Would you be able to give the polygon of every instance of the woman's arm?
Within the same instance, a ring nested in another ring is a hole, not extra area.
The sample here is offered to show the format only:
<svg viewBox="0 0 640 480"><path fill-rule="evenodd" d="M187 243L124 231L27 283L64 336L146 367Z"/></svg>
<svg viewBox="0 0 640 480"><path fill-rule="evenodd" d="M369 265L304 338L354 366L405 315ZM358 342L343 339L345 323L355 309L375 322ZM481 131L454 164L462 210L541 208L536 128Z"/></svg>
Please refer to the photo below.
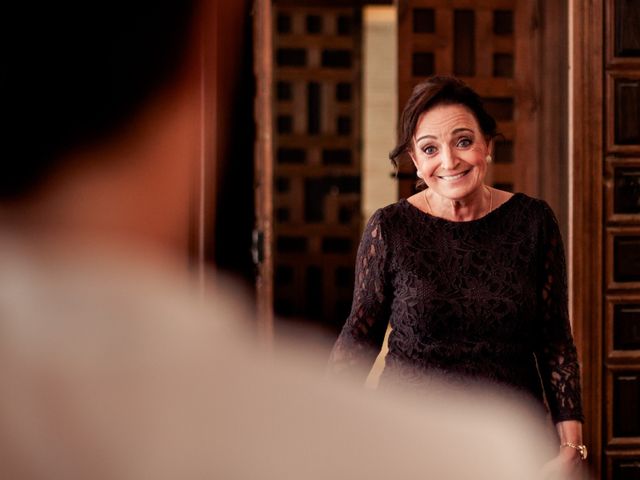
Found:
<svg viewBox="0 0 640 480"><path fill-rule="evenodd" d="M556 218L547 204L543 202L542 241L542 249L540 257L539 287L539 299L540 305L535 353L547 401L555 424L570 420L583 421L581 397L580 374L576 348L572 336L568 313L568 301L565 256L562 240Z"/></svg>
<svg viewBox="0 0 640 480"><path fill-rule="evenodd" d="M340 377L349 376L364 381L382 345L390 314L390 294L388 290L388 274L387 267L388 251L381 225L382 211L378 210L370 219L364 231L357 255L356 263L354 292L351 312L334 347L330 357L329 372L331 377Z"/></svg>
<svg viewBox="0 0 640 480"><path fill-rule="evenodd" d="M580 373L576 348L574 344L569 321L565 255L561 236L556 218L548 205L544 204L542 242L540 284L540 296L541 308L539 336L535 353L547 400L559 436L558 455L544 466L543 471L543 478L570 478L578 472L578 466L581 462L582 434L582 424L583 418L580 387Z"/></svg>
<svg viewBox="0 0 640 480"><path fill-rule="evenodd" d="M582 445L582 423L576 420L559 421L556 425L556 428L560 441L561 446L567 444ZM580 453L575 448L574 451ZM565 448L571 448L570 446Z"/></svg>

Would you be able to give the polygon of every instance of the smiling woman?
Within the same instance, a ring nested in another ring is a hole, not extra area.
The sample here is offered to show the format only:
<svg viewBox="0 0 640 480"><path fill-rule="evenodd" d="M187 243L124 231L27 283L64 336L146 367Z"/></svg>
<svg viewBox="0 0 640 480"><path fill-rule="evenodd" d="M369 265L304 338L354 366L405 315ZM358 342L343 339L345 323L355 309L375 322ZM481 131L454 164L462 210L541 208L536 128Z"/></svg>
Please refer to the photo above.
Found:
<svg viewBox="0 0 640 480"><path fill-rule="evenodd" d="M484 183L492 142L481 130L472 112L463 105L439 105L422 114L418 123L412 149L409 153L416 167L418 177L423 179L429 189L411 199L411 203L419 207L424 200L426 212L453 220L470 220L491 212L493 193Z"/></svg>
<svg viewBox="0 0 640 480"><path fill-rule="evenodd" d="M487 164L491 162L494 139L497 133L495 120L486 112L478 95L459 80L448 77L434 77L416 87L403 113L398 146L389 155L396 165L402 155L409 154L416 168L418 176L430 188L409 198L409 202L426 213L456 221L467 221L481 217L509 199L513 194L491 188L485 184Z"/></svg>
<svg viewBox="0 0 640 480"><path fill-rule="evenodd" d="M565 257L559 229L554 213L544 201L491 188L484 183L488 164L491 158L497 123L486 112L478 95L464 83L452 77L433 77L416 87L401 116L398 146L389 155L395 164L402 155L409 155L426 190L376 211L366 226L358 253L352 310L335 345L331 357L331 373L340 376L360 373L364 377L379 351L388 324L391 328L386 365L379 385L409 385L419 388L436 377L459 387L480 382L510 396L515 392L543 409L546 404L558 431L558 455L545 466L547 473L571 470L584 457L581 432L582 413L579 368L568 317Z"/></svg>

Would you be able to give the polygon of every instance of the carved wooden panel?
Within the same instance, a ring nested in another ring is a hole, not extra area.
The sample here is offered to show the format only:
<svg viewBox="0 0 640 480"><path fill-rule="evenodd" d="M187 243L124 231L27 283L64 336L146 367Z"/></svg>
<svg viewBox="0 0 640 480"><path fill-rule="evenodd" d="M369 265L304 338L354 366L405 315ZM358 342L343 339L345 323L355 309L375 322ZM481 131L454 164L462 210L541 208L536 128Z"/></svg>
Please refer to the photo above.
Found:
<svg viewBox="0 0 640 480"><path fill-rule="evenodd" d="M609 421L607 430L608 434L608 445L613 446L628 446L636 444L640 439L640 401L640 370L630 365L612 366L608 369L608 387L607 404Z"/></svg>
<svg viewBox="0 0 640 480"><path fill-rule="evenodd" d="M640 224L640 158L619 158L611 156L607 160L605 166L605 175L607 179L605 183L605 197L606 215L608 223L635 224Z"/></svg>
<svg viewBox="0 0 640 480"><path fill-rule="evenodd" d="M614 115L614 138L615 144L624 145L640 145L640 79L624 78L616 78L614 85L615 106Z"/></svg>
<svg viewBox="0 0 640 480"><path fill-rule="evenodd" d="M605 324L605 341L607 360L610 364L640 360L640 294L616 294L607 296L606 301Z"/></svg>
<svg viewBox="0 0 640 480"><path fill-rule="evenodd" d="M273 117L274 179L274 302L275 313L282 317L313 319L336 327L344 322L350 307L353 284L353 271L360 232L360 93L361 71L360 62L361 22L359 9L346 7L326 7L274 2L274 82Z"/></svg>
<svg viewBox="0 0 640 480"><path fill-rule="evenodd" d="M610 51L609 56L613 61L617 57L625 61L635 58L640 58L640 3L636 0L608 0L608 9L610 13L608 20L609 30L608 28Z"/></svg>
<svg viewBox="0 0 640 480"><path fill-rule="evenodd" d="M632 72L623 73L613 72L608 75L608 135L609 151L630 153L640 151L640 74Z"/></svg>
<svg viewBox="0 0 640 480"><path fill-rule="evenodd" d="M640 303L616 304L613 317L613 348L620 350L640 350Z"/></svg>
<svg viewBox="0 0 640 480"><path fill-rule="evenodd" d="M615 55L621 57L640 57L640 3L636 0L616 0L615 17L614 16L615 26Z"/></svg>
<svg viewBox="0 0 640 480"><path fill-rule="evenodd" d="M613 238L613 278L615 282L640 282L640 235L619 235Z"/></svg>
<svg viewBox="0 0 640 480"><path fill-rule="evenodd" d="M614 176L613 209L615 213L622 214L636 214L640 213L640 168L636 167L621 167L616 169Z"/></svg>
<svg viewBox="0 0 640 480"><path fill-rule="evenodd" d="M613 352L617 353L619 357L626 358L632 358L633 354L640 358L640 296L611 296L607 298L607 329L610 334L608 337L608 348L610 359Z"/></svg>
<svg viewBox="0 0 640 480"><path fill-rule="evenodd" d="M633 291L640 288L640 226L632 227L612 227L607 229L607 235L606 250L607 256L606 260L607 285L610 290L617 289L623 289L629 291Z"/></svg>
<svg viewBox="0 0 640 480"><path fill-rule="evenodd" d="M605 451L610 478L640 478L640 455L628 456L628 449L640 450L640 3L635 0L606 0L605 7L606 57L604 62L606 85L604 94L606 145L604 153L605 217L605 249L606 279L604 295L606 299L605 328L606 415L605 419L608 447Z"/></svg>
<svg viewBox="0 0 640 480"><path fill-rule="evenodd" d="M483 97L488 111L496 118L503 140L498 139L495 151L495 161L489 170L487 181L500 189L528 191L521 177L527 168L531 169L534 159L528 157L530 150L525 137L516 133L521 129L530 126L531 118L525 99L533 99L528 85L517 88L516 71L527 75L525 62L531 63L529 58L518 59L517 54L519 48L523 58L528 51L529 33L524 30L524 23L520 21L522 9L515 0L487 0L479 3L467 0L407 0L399 2L399 109L403 108L414 86L432 74L454 75L463 79ZM399 197L406 197L414 193L415 171L410 159L406 158L399 170ZM529 167L519 168L521 161L524 166L529 162ZM515 68L518 61L522 62L519 70Z"/></svg>
<svg viewBox="0 0 640 480"><path fill-rule="evenodd" d="M633 362L621 364L607 364L605 402L606 400L606 444L609 452L615 453L617 448L627 449L632 448L640 441L640 410L638 406L640 402L640 368L634 367Z"/></svg>
<svg viewBox="0 0 640 480"><path fill-rule="evenodd" d="M640 480L640 451L628 451L617 453L609 457L607 475L605 478L613 480Z"/></svg>

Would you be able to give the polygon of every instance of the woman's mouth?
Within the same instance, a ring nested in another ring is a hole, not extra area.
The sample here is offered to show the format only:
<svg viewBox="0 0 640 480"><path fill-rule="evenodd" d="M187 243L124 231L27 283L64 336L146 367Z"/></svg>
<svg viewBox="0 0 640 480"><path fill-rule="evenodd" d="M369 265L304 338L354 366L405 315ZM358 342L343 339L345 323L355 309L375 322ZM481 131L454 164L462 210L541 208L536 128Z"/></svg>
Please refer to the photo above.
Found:
<svg viewBox="0 0 640 480"><path fill-rule="evenodd" d="M470 170L466 170L455 174L447 175L437 175L437 179L438 178L445 181L454 181L459 179L468 174Z"/></svg>

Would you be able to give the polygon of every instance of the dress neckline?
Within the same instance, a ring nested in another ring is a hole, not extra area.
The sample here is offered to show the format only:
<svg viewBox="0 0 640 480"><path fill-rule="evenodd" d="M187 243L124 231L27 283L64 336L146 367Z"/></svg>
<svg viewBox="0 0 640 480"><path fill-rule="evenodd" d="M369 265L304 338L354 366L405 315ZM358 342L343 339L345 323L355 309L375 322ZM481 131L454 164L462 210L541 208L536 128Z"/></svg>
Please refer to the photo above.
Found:
<svg viewBox="0 0 640 480"><path fill-rule="evenodd" d="M406 204L410 209L415 211L424 218L428 218L436 221L440 221L444 223L457 225L460 224L466 225L467 224L475 224L483 221L493 216L507 208L510 204L514 203L514 199L523 195L522 193L518 192L513 194L510 198L483 216L476 219L458 221L446 219L442 217L436 216L422 210L412 204L405 198L401 199L400 202Z"/></svg>

